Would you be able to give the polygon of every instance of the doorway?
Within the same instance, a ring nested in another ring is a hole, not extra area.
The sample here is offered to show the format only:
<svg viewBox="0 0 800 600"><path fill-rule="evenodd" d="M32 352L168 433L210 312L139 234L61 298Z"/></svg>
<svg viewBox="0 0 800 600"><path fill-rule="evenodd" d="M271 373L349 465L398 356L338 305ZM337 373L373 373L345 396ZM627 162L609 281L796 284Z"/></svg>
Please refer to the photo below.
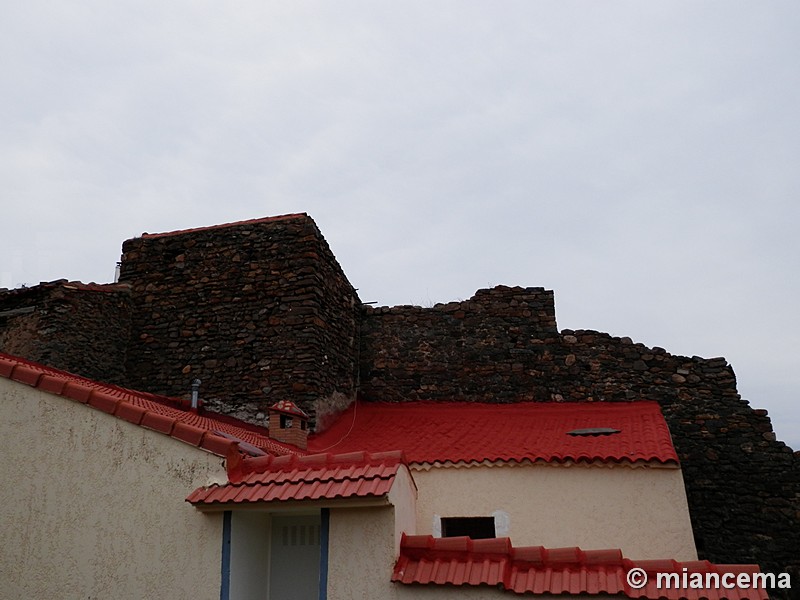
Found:
<svg viewBox="0 0 800 600"><path fill-rule="evenodd" d="M299 516L272 516L270 543L269 596L270 600L316 600L319 596L319 582L321 519L319 514Z"/></svg>

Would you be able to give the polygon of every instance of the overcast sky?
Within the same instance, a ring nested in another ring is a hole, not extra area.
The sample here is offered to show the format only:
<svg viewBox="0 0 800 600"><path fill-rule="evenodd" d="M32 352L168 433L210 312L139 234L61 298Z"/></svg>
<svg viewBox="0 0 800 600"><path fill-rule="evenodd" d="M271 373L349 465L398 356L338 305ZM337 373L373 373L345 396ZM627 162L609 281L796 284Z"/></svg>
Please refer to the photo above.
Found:
<svg viewBox="0 0 800 600"><path fill-rule="evenodd" d="M60 279L111 282L123 240L137 235L293 212L308 212L316 221L362 299L383 304L431 304L470 297L478 288L505 284L553 288L559 328L599 330L688 356L725 356L736 371L740 393L756 408L768 408L779 438L800 449L800 315L800 168L800 2L788 1L526 1L314 2L137 0L5 2L0 21L0 288Z"/></svg>

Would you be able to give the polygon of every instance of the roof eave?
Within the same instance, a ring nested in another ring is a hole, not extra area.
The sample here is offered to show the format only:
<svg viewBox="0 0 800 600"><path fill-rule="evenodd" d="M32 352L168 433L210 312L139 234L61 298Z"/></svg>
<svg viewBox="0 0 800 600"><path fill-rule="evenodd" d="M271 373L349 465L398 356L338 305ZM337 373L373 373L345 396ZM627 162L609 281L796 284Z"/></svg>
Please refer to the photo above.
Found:
<svg viewBox="0 0 800 600"><path fill-rule="evenodd" d="M331 498L300 500L289 500L281 501L277 500L248 502L221 502L205 503L201 502L193 503L187 497L186 502L192 503L197 510L204 513L216 513L233 510L252 511L284 512L295 511L299 509L379 507L390 506L389 493L377 496L338 498Z"/></svg>
<svg viewBox="0 0 800 600"><path fill-rule="evenodd" d="M536 465L558 467L590 467L617 468L621 467L630 468L681 469L678 461L674 460L646 459L610 459L600 460L570 459L556 460L523 458L515 459L491 459L466 461L462 460L444 460L409 462L409 468L418 471L427 471L434 468L460 468L483 467L497 467L508 466L512 467Z"/></svg>

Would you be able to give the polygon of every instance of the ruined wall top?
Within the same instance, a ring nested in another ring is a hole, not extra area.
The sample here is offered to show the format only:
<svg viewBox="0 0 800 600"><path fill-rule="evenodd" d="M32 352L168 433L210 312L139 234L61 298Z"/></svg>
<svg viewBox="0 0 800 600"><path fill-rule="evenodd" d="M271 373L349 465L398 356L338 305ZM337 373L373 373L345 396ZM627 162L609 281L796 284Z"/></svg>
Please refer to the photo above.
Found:
<svg viewBox="0 0 800 600"><path fill-rule="evenodd" d="M266 407L286 398L296 402L313 417L318 408L328 412L354 395L355 376L356 314L360 301L313 220L307 214L295 214L144 236L124 241L120 280L130 284L134 309L126 370L132 387L173 396L184 396L193 377L203 380L201 391L206 407L265 425Z"/></svg>

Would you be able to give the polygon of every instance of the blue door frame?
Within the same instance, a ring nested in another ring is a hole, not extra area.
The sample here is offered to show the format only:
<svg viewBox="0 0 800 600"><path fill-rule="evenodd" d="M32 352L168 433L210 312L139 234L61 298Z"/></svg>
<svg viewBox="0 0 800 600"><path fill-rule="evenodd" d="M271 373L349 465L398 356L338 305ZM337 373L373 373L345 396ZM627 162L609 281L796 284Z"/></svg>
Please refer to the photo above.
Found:
<svg viewBox="0 0 800 600"><path fill-rule="evenodd" d="M220 600L230 600L230 569L231 547L231 533L232 511L225 511L223 514L223 529L221 571L221 581Z"/></svg>
<svg viewBox="0 0 800 600"><path fill-rule="evenodd" d="M320 542L320 557L319 580L319 600L327 600L328 565L329 551L329 534L330 512L328 508L321 508L321 515Z"/></svg>

